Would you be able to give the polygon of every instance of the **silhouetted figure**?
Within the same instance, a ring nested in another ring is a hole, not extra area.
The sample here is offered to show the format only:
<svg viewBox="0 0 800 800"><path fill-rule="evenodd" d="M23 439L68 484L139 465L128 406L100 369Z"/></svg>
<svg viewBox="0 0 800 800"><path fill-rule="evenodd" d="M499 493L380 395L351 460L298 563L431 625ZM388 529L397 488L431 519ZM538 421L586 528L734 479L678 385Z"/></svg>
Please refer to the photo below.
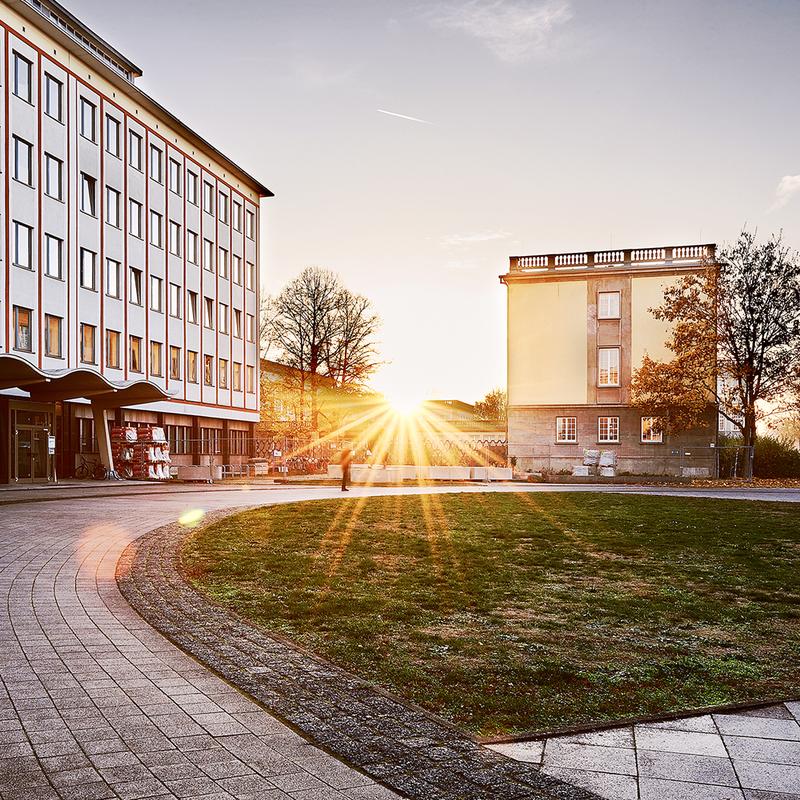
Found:
<svg viewBox="0 0 800 800"><path fill-rule="evenodd" d="M340 463L342 470L342 481L341 490L344 492L349 491L348 486L350 479L351 466L355 452L349 448L343 448L340 459Z"/></svg>

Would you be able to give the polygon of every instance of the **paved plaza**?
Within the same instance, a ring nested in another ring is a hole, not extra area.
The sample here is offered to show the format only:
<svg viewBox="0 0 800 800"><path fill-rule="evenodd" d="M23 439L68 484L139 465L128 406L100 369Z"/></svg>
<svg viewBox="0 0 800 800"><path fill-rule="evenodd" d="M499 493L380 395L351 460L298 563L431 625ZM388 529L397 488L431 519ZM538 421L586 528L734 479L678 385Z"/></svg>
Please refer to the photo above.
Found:
<svg viewBox="0 0 800 800"><path fill-rule="evenodd" d="M0 797L4 800L139 798L250 798L310 800L379 800L398 796L358 769L310 743L299 724L286 725L199 662L177 648L136 614L120 593L114 572L128 544L196 507L212 511L270 503L339 496L332 488L276 488L268 488L84 497L80 489L55 502L28 502L0 507ZM670 764L684 772L695 757L694 782L681 781L693 794L663 794L658 797L719 798L787 800L799 766L800 728L795 720L796 706L789 704L766 716L715 717L692 724L717 726L718 731L647 728L656 733L631 733L639 751L624 738L582 744L581 761L548 758L549 741L544 749L544 771L568 782L566 786L544 776L535 789L522 790L541 763L522 763L482 747L488 774L505 777L519 775L519 792L488 786L481 792L438 794L429 797L552 798L629 797L633 780L637 793L650 780L671 781ZM450 491L518 491L518 486L357 489L350 495ZM686 745L652 746L653 741L692 739L692 735L720 741L728 753L685 751ZM736 786L718 780L724 766L706 773L698 758L727 760L737 777ZM621 763L636 762L636 772L602 768L605 761L587 759L601 747ZM175 607L172 623L179 628L192 611ZM626 786L615 796L596 775ZM800 492L783 493L779 500L800 499ZM552 740L552 747L569 751L568 742ZM551 491L556 487L531 485L526 491ZM652 769L637 757L644 753L657 767ZM394 731L385 731L386 747L391 747ZM587 772L602 783L588 786ZM422 743L430 756L436 744ZM772 786L766 793L751 790Z"/></svg>

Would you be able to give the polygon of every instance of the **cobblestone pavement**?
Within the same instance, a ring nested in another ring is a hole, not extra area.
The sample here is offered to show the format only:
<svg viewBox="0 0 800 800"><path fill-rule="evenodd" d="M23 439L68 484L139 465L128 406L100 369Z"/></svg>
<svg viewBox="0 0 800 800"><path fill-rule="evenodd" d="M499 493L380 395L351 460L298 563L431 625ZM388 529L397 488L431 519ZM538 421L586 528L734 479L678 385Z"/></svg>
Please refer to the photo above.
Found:
<svg viewBox="0 0 800 800"><path fill-rule="evenodd" d="M592 794L550 778L531 765L521 764L477 745L451 729L380 694L364 691L364 685L308 656L311 672L295 674L275 656L294 650L264 636L264 655L252 649L256 639L214 638L224 620L198 619L192 635L197 644L219 654L247 653L245 690L265 689L266 664L287 688L286 701L299 700L310 720L320 719L332 705L313 690L323 684L361 697L355 714L328 717L326 729L309 725L321 750L158 634L134 612L119 592L115 576L117 560L130 542L193 508L216 509L339 496L334 489L292 489L180 493L173 495L91 498L5 506L0 509L0 799L9 800L179 798L286 800L383 800L398 796L365 775L368 761L374 777L400 785L411 796L433 800L440 798L593 798ZM162 598L166 617L177 627L199 616L197 607L181 607L186 595ZM381 748L381 760L365 756L356 721L369 723L372 746ZM350 495L412 493L418 489L356 490ZM352 746L335 750L348 762L365 767L359 772L328 753L348 738ZM423 719L429 736L418 736L418 716ZM485 491L490 487L465 487L459 491ZM493 491L516 490L511 487L491 487ZM303 718L293 718L301 730Z"/></svg>
<svg viewBox="0 0 800 800"><path fill-rule="evenodd" d="M491 745L494 750L522 762L540 766L544 772L584 787L609 800L800 800L800 702L790 702L753 710L697 716L657 723L641 724L570 736L553 737L545 740Z"/></svg>

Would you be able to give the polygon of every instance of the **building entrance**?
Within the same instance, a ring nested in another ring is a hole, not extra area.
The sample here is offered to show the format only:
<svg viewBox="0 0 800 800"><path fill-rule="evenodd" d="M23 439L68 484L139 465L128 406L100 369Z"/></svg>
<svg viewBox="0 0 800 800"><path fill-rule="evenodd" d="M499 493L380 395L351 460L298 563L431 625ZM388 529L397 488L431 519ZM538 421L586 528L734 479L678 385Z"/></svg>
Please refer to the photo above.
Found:
<svg viewBox="0 0 800 800"><path fill-rule="evenodd" d="M52 430L52 416L50 412L21 410L17 409L14 413L13 462L13 481L23 483L47 482L52 478L52 458L49 453L48 441Z"/></svg>

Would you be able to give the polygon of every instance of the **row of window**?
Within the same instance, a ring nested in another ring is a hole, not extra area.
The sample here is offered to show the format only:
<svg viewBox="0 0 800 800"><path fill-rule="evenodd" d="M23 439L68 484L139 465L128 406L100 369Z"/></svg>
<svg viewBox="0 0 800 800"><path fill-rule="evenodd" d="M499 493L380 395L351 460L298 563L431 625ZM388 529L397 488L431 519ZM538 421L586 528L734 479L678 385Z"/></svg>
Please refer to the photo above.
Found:
<svg viewBox="0 0 800 800"><path fill-rule="evenodd" d="M13 93L28 103L32 103L32 61L14 51L14 74ZM45 114L63 123L63 83L46 71L44 88ZM97 106L87 99L81 96L79 116L80 135L93 142L97 141ZM231 223L234 229L241 232L243 222L247 238L255 239L255 213L248 209L243 213L242 203L234 200L231 205ZM105 118L105 150L114 157L121 157L121 122L108 113ZM20 174L27 174L27 179L17 178L31 185L32 175L32 145L15 136L15 165L17 161L17 141L20 148ZM143 136L131 130L128 137L129 165L139 171L143 171ZM151 143L149 153L149 173L152 180L163 184L163 149ZM169 190L179 196L184 193L182 163L169 157ZM200 179L198 173L185 169L185 190L187 202L199 206L198 188ZM214 215L214 185L208 181L203 181L203 211ZM225 192L218 191L218 220L227 225L229 198Z"/></svg>
<svg viewBox="0 0 800 800"><path fill-rule="evenodd" d="M620 443L620 418L616 416L598 416L597 421L597 443ZM577 416L556 417L556 443L577 443L578 439L577 432ZM663 443L663 431L657 426L657 417L641 417L640 438L641 443Z"/></svg>

